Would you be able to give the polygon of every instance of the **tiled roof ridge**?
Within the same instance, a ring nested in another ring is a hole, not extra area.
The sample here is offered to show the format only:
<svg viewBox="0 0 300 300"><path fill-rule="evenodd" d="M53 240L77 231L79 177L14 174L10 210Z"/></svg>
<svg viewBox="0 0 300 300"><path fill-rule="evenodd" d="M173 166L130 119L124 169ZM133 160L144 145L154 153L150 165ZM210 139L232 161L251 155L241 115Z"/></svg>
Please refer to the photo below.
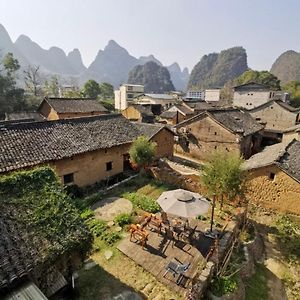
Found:
<svg viewBox="0 0 300 300"><path fill-rule="evenodd" d="M26 122L14 123L1 124L0 126L0 130L16 128L20 127L24 127L26 125L34 125L45 124L49 125L58 124L79 123L86 121L90 121L104 119L102 120L117 118L117 117L126 118L122 116L122 114L117 113L113 113L111 114L100 115L94 116L89 116L79 117L66 119L50 120L52 121L47 120L37 121L30 121Z"/></svg>

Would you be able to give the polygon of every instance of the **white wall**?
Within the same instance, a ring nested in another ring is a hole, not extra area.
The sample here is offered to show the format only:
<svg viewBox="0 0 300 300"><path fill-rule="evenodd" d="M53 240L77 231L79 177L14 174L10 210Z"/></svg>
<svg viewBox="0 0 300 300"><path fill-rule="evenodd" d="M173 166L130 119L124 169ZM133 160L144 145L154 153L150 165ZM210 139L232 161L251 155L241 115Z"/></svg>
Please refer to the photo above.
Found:
<svg viewBox="0 0 300 300"><path fill-rule="evenodd" d="M242 107L248 109L252 109L265 103L266 103L271 100L269 91L235 91L234 94L233 101L233 105L238 107Z"/></svg>

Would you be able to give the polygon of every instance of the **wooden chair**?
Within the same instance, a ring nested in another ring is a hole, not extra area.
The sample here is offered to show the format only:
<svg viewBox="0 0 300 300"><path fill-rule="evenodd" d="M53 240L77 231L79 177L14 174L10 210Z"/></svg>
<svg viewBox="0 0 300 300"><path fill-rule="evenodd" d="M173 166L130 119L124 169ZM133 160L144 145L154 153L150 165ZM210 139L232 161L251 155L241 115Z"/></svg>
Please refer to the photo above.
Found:
<svg viewBox="0 0 300 300"><path fill-rule="evenodd" d="M164 212L162 212L161 215L162 222L163 224L168 226L169 228L170 224L170 221L169 221L166 213Z"/></svg>

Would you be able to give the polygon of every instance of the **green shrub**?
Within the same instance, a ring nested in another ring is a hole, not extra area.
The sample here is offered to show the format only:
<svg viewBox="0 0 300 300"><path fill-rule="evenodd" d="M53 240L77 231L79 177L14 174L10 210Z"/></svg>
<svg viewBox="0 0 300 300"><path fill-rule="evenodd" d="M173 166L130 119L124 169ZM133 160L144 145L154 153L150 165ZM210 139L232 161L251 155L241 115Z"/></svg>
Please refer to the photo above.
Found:
<svg viewBox="0 0 300 300"><path fill-rule="evenodd" d="M100 237L104 234L107 229L106 221L105 223L103 220L93 219L89 219L91 220L87 220L86 223L90 230L95 236Z"/></svg>
<svg viewBox="0 0 300 300"><path fill-rule="evenodd" d="M213 294L220 297L221 296L226 294L231 293L235 291L238 285L236 276L232 276L230 277L218 277L214 279L211 286L211 290Z"/></svg>
<svg viewBox="0 0 300 300"><path fill-rule="evenodd" d="M124 197L130 200L135 208L139 208L143 210L151 213L155 213L159 211L160 211L160 207L156 201L144 195L143 195L136 193L126 193L125 192Z"/></svg>
<svg viewBox="0 0 300 300"><path fill-rule="evenodd" d="M113 244L120 239L121 239L121 235L119 233L107 231L102 234L101 239L105 241L107 244L111 245Z"/></svg>
<svg viewBox="0 0 300 300"><path fill-rule="evenodd" d="M94 212L90 208L86 208L81 214L81 219L82 217L85 221L86 220L90 219L95 216Z"/></svg>
<svg viewBox="0 0 300 300"><path fill-rule="evenodd" d="M124 213L119 215L115 218L115 222L120 226L123 227L124 225L132 223L132 216L129 214Z"/></svg>
<svg viewBox="0 0 300 300"><path fill-rule="evenodd" d="M199 215L195 218L198 220L202 221L206 221L207 219L208 218L202 215Z"/></svg>

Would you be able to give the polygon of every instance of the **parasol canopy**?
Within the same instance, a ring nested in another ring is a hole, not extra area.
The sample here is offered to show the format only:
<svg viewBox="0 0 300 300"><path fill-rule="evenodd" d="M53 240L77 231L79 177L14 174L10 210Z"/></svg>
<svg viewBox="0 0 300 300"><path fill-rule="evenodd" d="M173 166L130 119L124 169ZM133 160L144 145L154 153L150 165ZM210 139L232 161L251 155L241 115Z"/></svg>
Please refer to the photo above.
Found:
<svg viewBox="0 0 300 300"><path fill-rule="evenodd" d="M200 194L181 189L177 189L171 191L163 192L157 200L158 203L164 212L178 216L182 217L187 218L195 217L207 213L211 206L209 202Z"/></svg>

